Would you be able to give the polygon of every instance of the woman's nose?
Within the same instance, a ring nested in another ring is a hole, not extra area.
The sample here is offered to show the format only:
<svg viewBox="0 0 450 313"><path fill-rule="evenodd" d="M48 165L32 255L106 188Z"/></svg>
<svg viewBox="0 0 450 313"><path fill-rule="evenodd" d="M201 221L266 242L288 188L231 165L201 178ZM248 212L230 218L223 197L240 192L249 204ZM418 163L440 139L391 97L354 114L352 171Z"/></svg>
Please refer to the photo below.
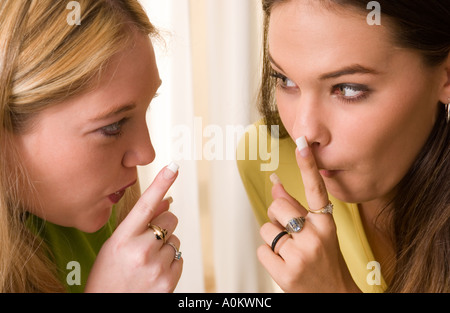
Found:
<svg viewBox="0 0 450 313"><path fill-rule="evenodd" d="M324 106L315 98L308 98L303 96L297 105L296 115L294 125L292 132L296 139L305 135L310 145L325 145L328 143L329 139L328 123L326 119L326 114L324 114Z"/></svg>
<svg viewBox="0 0 450 313"><path fill-rule="evenodd" d="M150 137L147 127L145 125L145 129L135 134L134 140L130 143L129 147L125 153L122 162L123 166L128 167L143 166L149 164L154 161L156 155Z"/></svg>

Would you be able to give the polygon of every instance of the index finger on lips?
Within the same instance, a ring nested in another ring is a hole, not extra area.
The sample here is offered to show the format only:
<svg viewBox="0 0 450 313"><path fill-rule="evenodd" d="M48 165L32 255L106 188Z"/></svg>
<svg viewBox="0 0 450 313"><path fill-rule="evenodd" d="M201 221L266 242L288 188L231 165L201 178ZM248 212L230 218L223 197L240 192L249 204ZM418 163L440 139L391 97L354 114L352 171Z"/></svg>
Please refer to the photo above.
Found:
<svg viewBox="0 0 450 313"><path fill-rule="evenodd" d="M323 179L319 172L315 159L307 142L305 137L301 137L296 140L297 145L296 156L297 163L300 169L305 190L307 200L310 211L317 211L326 206L329 202L327 190ZM325 215L323 214L310 214L313 215Z"/></svg>
<svg viewBox="0 0 450 313"><path fill-rule="evenodd" d="M160 171L152 183L142 195L128 215L118 227L117 231L124 231L130 235L138 235L148 228L148 223L156 216L161 213L161 208L168 208L168 205L161 205L161 203L166 194L174 182L177 176L179 167L175 163L171 163Z"/></svg>

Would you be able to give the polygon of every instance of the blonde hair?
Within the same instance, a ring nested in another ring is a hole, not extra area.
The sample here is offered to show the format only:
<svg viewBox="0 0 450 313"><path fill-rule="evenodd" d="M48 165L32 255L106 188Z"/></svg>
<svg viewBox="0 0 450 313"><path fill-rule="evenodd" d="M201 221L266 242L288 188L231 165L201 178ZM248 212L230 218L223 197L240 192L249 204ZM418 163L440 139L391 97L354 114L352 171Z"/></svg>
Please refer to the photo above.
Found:
<svg viewBox="0 0 450 313"><path fill-rule="evenodd" d="M57 277L55 266L48 257L48 251L40 239L26 227L26 206L21 195L33 192L33 185L29 180L14 144L14 136L29 131L33 125L33 119L43 110L81 93L92 87L91 83L99 74L113 55L124 49L131 38L130 31L136 30L157 38L157 31L153 26L137 0L78 0L81 10L81 25L69 25L68 18L69 11L66 7L69 1L53 0L1 0L0 5L0 201L0 292L53 292L64 291L64 287ZM137 184L134 190L128 191L117 210L119 222L134 204L139 194Z"/></svg>

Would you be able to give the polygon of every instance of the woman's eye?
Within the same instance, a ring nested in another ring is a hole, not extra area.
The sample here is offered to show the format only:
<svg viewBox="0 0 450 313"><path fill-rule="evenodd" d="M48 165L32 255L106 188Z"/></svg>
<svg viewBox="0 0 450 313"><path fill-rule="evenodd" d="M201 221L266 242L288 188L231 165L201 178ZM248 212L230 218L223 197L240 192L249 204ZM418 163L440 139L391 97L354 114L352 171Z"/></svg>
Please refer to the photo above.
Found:
<svg viewBox="0 0 450 313"><path fill-rule="evenodd" d="M354 84L341 84L333 87L333 91L332 93L337 96L341 99L345 101L355 101L360 100L364 98L368 95L369 90L366 86L362 85Z"/></svg>
<svg viewBox="0 0 450 313"><path fill-rule="evenodd" d="M117 137L121 135L122 134L122 130L123 124L128 120L126 119L122 119L122 120L112 124L106 126L101 128L100 130L102 134L103 135L107 137Z"/></svg>
<svg viewBox="0 0 450 313"><path fill-rule="evenodd" d="M270 75L275 78L277 81L277 85L278 85L283 88L288 89L297 88L297 85L291 80L285 76L279 73L274 73Z"/></svg>
<svg viewBox="0 0 450 313"><path fill-rule="evenodd" d="M346 97L350 97L352 98L358 96L360 93L360 91L353 89L355 88L349 87L340 87L339 90L341 95Z"/></svg>

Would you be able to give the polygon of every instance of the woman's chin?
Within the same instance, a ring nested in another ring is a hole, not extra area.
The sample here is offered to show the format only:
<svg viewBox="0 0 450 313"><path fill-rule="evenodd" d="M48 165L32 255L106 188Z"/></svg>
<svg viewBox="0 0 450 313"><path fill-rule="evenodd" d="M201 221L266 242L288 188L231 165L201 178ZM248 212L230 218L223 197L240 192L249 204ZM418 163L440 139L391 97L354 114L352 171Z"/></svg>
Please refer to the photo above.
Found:
<svg viewBox="0 0 450 313"><path fill-rule="evenodd" d="M363 197L356 192L354 191L343 188L340 186L331 186L327 185L327 190L329 194L340 201L347 203L358 203L362 202Z"/></svg>
<svg viewBox="0 0 450 313"><path fill-rule="evenodd" d="M100 230L107 223L111 216L112 208L113 207L109 207L102 210L102 211L78 224L75 228L76 228L81 231L87 233L94 233Z"/></svg>

